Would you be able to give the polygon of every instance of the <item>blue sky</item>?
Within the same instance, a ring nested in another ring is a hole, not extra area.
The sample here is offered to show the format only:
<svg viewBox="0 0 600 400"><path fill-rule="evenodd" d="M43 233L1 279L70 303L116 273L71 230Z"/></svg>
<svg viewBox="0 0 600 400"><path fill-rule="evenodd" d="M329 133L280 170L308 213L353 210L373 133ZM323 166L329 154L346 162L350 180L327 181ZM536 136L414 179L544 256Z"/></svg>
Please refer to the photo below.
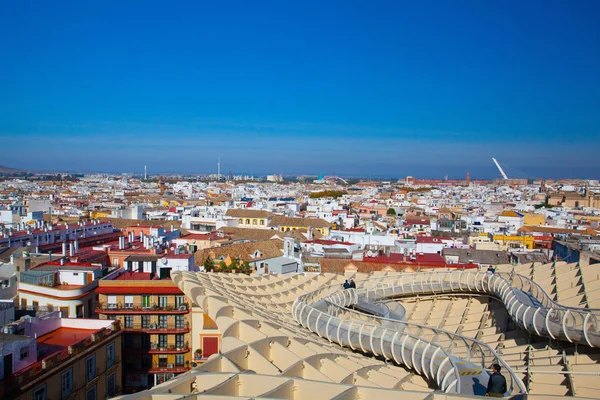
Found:
<svg viewBox="0 0 600 400"><path fill-rule="evenodd" d="M78 171L141 172L145 163L151 172L214 173L219 156L225 173L336 173L340 175L462 177L469 170L472 177L497 177L492 155L521 177L600 177L600 23L599 1L418 1L329 1L116 2L5 2L0 17L0 164L21 168Z"/></svg>

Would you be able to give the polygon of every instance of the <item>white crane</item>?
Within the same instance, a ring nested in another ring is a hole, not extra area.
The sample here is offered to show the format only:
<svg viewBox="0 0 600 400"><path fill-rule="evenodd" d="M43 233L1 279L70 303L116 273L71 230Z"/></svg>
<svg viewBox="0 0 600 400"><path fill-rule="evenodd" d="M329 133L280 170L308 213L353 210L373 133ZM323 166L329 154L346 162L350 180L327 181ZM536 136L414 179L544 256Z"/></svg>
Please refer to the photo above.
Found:
<svg viewBox="0 0 600 400"><path fill-rule="evenodd" d="M508 180L508 178L507 176L496 159L494 158L492 158L493 161L500 172L503 178L503 179Z"/></svg>

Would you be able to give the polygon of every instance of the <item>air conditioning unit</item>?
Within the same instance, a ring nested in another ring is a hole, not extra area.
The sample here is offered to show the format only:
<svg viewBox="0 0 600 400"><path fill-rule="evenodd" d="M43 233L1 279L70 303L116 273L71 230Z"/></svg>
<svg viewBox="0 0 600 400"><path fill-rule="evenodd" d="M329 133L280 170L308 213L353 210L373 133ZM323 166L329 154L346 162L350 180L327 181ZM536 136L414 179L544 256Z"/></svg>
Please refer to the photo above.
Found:
<svg viewBox="0 0 600 400"><path fill-rule="evenodd" d="M174 364L168 364L168 368L172 368L170 369L174 368Z"/></svg>
<svg viewBox="0 0 600 400"><path fill-rule="evenodd" d="M157 329L157 325L155 324L150 324L149 327L149 329Z"/></svg>
<svg viewBox="0 0 600 400"><path fill-rule="evenodd" d="M133 307L133 303L125 303L125 308L130 309L134 308Z"/></svg>
<svg viewBox="0 0 600 400"><path fill-rule="evenodd" d="M179 307L179 310L187 310L187 305L183 304L182 303Z"/></svg>

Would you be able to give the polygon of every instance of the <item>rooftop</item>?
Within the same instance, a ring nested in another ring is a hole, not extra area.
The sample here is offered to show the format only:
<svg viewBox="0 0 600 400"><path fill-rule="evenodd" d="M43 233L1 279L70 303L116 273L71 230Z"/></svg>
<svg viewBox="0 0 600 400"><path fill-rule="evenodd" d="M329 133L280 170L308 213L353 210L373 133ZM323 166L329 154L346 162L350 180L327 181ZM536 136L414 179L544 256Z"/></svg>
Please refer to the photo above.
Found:
<svg viewBox="0 0 600 400"><path fill-rule="evenodd" d="M81 341L87 337L98 331L98 329L84 329L64 327L59 327L59 328L37 338L38 348L40 357L46 357L61 351Z"/></svg>

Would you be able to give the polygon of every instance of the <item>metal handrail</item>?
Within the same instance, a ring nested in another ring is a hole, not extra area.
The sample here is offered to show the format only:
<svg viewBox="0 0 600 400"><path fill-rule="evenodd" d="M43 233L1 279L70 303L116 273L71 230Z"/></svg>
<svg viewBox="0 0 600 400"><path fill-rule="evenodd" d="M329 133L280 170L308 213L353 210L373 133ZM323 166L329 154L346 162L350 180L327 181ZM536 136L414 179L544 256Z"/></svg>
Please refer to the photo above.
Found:
<svg viewBox="0 0 600 400"><path fill-rule="evenodd" d="M353 291L342 291L339 284L322 287L299 298L312 305L318 300L324 300L328 306L341 307L345 312L362 317L361 323L366 324L364 318L381 323L401 324L404 329L418 328L422 333L426 330L433 333L438 341L440 336L445 336L450 339L452 346L451 350L453 355L455 350L454 342L465 343L468 357L476 350L483 356L482 363L485 368L486 352L509 372L512 381L511 386L517 385L522 392L526 393L523 383L505 361L486 343L438 328L363 313L356 310L349 310L347 300L353 299L357 304L359 292L374 300L390 297L387 293L391 288L394 296L399 282L404 294L410 286L409 294L417 292L439 294L456 291L479 292L489 293L501 299L513 320L526 329L541 335L556 338L556 334L572 342L576 341L593 345L596 339L592 342L588 334L588 323L592 324L598 329L597 309L564 306L552 300L542 287L528 278L519 274L498 273L490 276L480 271L461 271L443 272L431 271L411 274L408 280L403 280L408 274L391 274L359 282L367 288L354 291L354 296L346 296ZM530 294L539 304L532 301L528 304L519 299L513 289ZM541 327L537 317L545 320L544 327ZM527 320L527 313L535 309L532 315ZM584 337L570 337L576 336L580 330ZM566 325L570 317L573 325ZM394 279L393 284L388 281ZM296 304L293 309L295 314Z"/></svg>
<svg viewBox="0 0 600 400"><path fill-rule="evenodd" d="M482 360L481 364L482 368L488 368L486 361L486 356L483 349L487 350L490 354L490 358L497 361L511 376L511 384L510 391L513 390L515 382L523 394L526 390L522 382L513 371L511 367L507 364L493 348L486 343L457 333L434 327L411 322L366 314L358 310L347 308L349 304L342 306L334 302L339 296L332 295L323 300L334 306L337 306L352 314L357 314L371 318L375 321L380 321L379 325L382 325L382 322L389 322L393 324L398 324L405 327L417 327L423 331L428 330L434 333L436 338L436 342L439 342L439 336L445 335L451 340L453 345L451 349L452 355L456 356L454 342L458 339L457 343L465 342L465 348L471 351L466 353L467 358L466 361L471 361L471 353L474 346L478 346L478 349L482 356ZM362 291L368 293L369 289L349 289L343 293L353 294L356 300ZM466 343L471 343L471 347Z"/></svg>
<svg viewBox="0 0 600 400"><path fill-rule="evenodd" d="M446 385L445 391L452 389L459 393L461 377L457 365L448 352L439 343L435 343L412 334L404 332L403 337L410 338L414 340L417 347L420 342L426 345L424 353L420 355L422 371L418 370L413 359L411 365L405 364L423 374L428 375L422 363L428 348L433 347L439 349L432 353L431 362L436 356L439 350L445 357L443 362L438 366L437 382L443 390L450 371L454 372L455 380L453 383ZM320 292L334 287L339 289L339 285L331 285L300 296L296 299L292 307L292 312L295 319L306 328L312 331L311 327L309 326L310 322L308 319L315 310L317 314L317 325L321 315L325 315L330 318L334 318L333 316L310 306L311 302L303 302L307 298L314 300L315 295ZM439 373L442 369L446 362L450 363L450 370L443 376ZM360 329L361 334L365 325L377 328L377 325L361 321L362 325ZM301 316L305 308L310 308L305 323ZM432 368L431 366L426 369L431 372ZM352 328L351 324L348 330L349 332ZM383 342L384 338L382 334L381 341ZM391 342L397 337L395 335ZM339 321L343 324L342 320L337 320ZM413 350L413 356L416 346Z"/></svg>

